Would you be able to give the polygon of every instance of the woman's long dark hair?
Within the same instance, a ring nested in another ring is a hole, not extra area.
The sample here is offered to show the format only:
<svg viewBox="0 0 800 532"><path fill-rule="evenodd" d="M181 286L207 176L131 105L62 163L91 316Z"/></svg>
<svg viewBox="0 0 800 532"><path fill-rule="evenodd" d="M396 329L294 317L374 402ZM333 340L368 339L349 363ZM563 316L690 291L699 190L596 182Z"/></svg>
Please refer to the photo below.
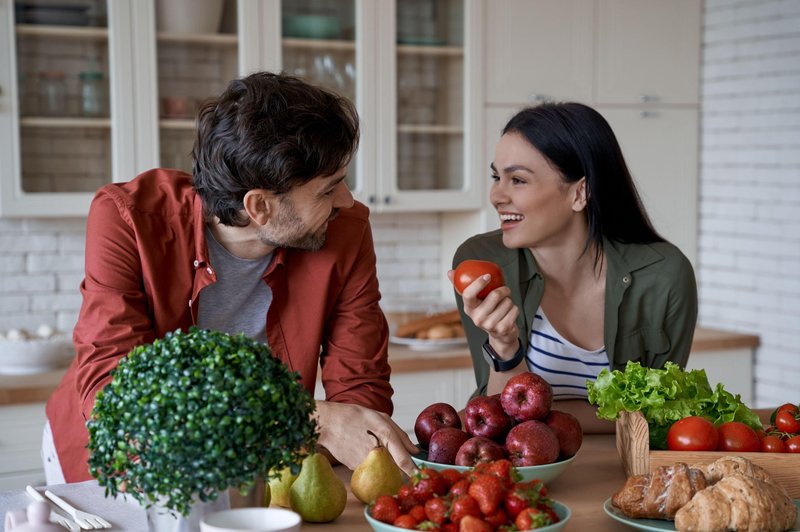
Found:
<svg viewBox="0 0 800 532"><path fill-rule="evenodd" d="M502 133L519 133L559 170L566 182L575 183L585 176L587 192L587 214L589 233L585 248L594 247L596 251L595 262L599 261L603 248L603 237L625 243L650 243L664 240L654 229L641 201L615 135L608 123L597 111L583 104L569 102L565 103L546 103L521 110L505 126Z"/></svg>
<svg viewBox="0 0 800 532"><path fill-rule="evenodd" d="M248 191L263 188L279 195L318 176L330 175L348 164L357 148L359 137L359 122L357 112L351 101L334 93L289 75L260 72L231 82L221 95L204 103L198 113L196 137L193 148L193 185L203 202L207 217L217 216L224 225L245 226L249 222L243 214L243 198Z"/></svg>

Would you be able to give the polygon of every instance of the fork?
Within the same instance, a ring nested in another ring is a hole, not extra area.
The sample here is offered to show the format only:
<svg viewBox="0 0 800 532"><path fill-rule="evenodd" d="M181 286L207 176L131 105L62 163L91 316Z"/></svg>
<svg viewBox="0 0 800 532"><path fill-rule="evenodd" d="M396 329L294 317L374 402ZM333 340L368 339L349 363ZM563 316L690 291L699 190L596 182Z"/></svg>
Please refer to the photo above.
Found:
<svg viewBox="0 0 800 532"><path fill-rule="evenodd" d="M78 532L80 528L77 523L57 513L51 509L50 514L50 520L55 523L73 532ZM26 491L34 500L47 503L47 500L36 490L31 485L26 486Z"/></svg>
<svg viewBox="0 0 800 532"><path fill-rule="evenodd" d="M111 528L111 524L107 521L98 515L83 511L77 509L55 494L48 490L46 490L44 495L48 498L68 514L69 514L76 523L83 529L90 529Z"/></svg>

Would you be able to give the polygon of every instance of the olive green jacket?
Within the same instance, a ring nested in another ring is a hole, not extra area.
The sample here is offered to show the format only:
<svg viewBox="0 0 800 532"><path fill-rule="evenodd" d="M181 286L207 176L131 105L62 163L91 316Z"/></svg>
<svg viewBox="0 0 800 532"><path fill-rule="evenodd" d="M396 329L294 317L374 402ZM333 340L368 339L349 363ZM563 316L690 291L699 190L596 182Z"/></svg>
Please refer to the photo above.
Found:
<svg viewBox="0 0 800 532"><path fill-rule="evenodd" d="M627 361L639 361L643 366L661 368L668 360L686 367L697 319L697 290L692 264L675 246L667 242L644 244L626 244L604 239L604 252L607 263L605 299L604 342L612 369L623 369ZM466 259L490 260L501 267L506 283L511 289L511 298L521 311L517 321L522 345L528 345L534 315L539 307L544 287L544 280L529 249L509 249L503 245L501 231L497 230L470 238L457 249L453 261L453 268ZM471 319L464 314L462 297L456 294L456 300L469 344L477 385L476 394L485 394L489 375L489 366L483 357L482 346L487 337L486 333L474 325Z"/></svg>

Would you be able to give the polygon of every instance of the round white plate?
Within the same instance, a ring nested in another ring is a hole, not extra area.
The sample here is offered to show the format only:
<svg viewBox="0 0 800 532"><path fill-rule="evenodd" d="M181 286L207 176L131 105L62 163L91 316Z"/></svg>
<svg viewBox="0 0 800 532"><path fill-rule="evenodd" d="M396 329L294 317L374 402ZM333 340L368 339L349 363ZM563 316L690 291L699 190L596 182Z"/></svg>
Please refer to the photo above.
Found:
<svg viewBox="0 0 800 532"><path fill-rule="evenodd" d="M409 346L409 349L420 351L430 351L467 346L467 341L465 337L438 339L434 339L430 340L426 339L407 338L394 336L390 336L390 342L397 344Z"/></svg>

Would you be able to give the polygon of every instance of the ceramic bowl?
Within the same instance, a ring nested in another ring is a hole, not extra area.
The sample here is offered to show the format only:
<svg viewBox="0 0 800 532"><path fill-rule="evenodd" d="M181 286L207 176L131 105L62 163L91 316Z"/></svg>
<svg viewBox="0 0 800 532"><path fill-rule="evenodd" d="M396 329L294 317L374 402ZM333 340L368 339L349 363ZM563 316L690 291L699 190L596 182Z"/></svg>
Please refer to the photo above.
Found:
<svg viewBox="0 0 800 532"><path fill-rule="evenodd" d="M336 16L314 15L290 15L282 18L283 34L286 37L319 39L334 39L340 37L341 33L340 21Z"/></svg>
<svg viewBox="0 0 800 532"><path fill-rule="evenodd" d="M301 519L299 514L288 509L252 507L250 508L241 508L219 511L204 516L200 525L201 532L299 532L301 528Z"/></svg>
<svg viewBox="0 0 800 532"><path fill-rule="evenodd" d="M47 338L41 338L33 337L16 339L0 338L0 374L19 375L40 373L67 366L73 358L75 353L71 337L65 334L60 334Z"/></svg>
<svg viewBox="0 0 800 532"><path fill-rule="evenodd" d="M521 476L523 481L528 481L536 479L540 480L546 484L550 483L565 471L567 467L571 464L575 457L573 457L549 464L533 466L515 467ZM427 453L423 452L416 455L412 455L412 459L418 468L424 466L435 470L454 469L462 472L471 469L471 467L446 464L432 462L427 460Z"/></svg>
<svg viewBox="0 0 800 532"><path fill-rule="evenodd" d="M534 532L556 532L562 530L566 525L571 516L571 511L567 506L557 501L552 501L554 509L560 520L559 522L538 529ZM366 519L374 531L379 532L400 532L406 529L393 526L374 519L369 514L369 506L366 506L364 512Z"/></svg>

